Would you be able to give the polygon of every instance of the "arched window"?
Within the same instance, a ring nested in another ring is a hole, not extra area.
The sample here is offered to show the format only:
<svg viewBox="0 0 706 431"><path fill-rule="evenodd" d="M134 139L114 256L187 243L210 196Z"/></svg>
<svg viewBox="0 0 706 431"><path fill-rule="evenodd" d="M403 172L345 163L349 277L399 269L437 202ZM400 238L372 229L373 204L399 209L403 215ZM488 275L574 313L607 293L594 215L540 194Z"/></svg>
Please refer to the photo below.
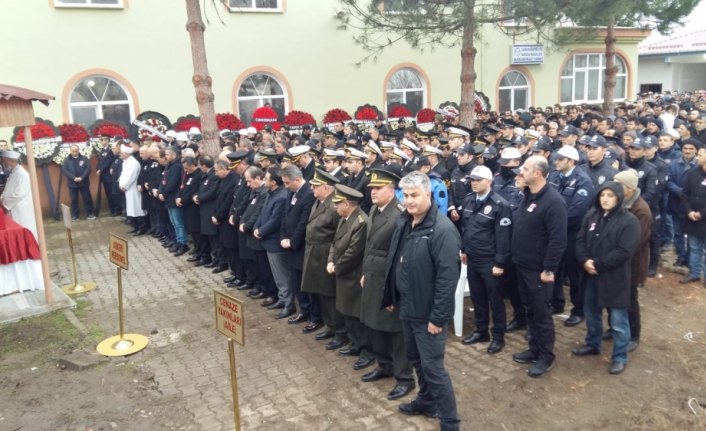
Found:
<svg viewBox="0 0 706 431"><path fill-rule="evenodd" d="M605 54L600 53L575 54L567 61L561 75L561 103L601 102L603 98L603 88L605 68ZM627 69L624 61L620 56L615 55L615 64L618 70L616 78L616 84L614 96L614 100L622 100L626 98L627 84Z"/></svg>
<svg viewBox="0 0 706 431"><path fill-rule="evenodd" d="M527 77L522 73L515 70L511 70L501 78L499 89L499 112L514 111L521 109L526 110L529 105L530 88Z"/></svg>
<svg viewBox="0 0 706 431"><path fill-rule="evenodd" d="M72 90L69 98L70 116L70 121L88 127L97 120L101 119L129 124L134 116L134 109L132 100L129 94L122 85L110 77L98 75L94 75L81 79Z"/></svg>
<svg viewBox="0 0 706 431"><path fill-rule="evenodd" d="M426 85L419 72L411 68L402 68L393 73L388 80L386 87L387 113L394 105L403 104L414 114L423 108L426 100Z"/></svg>
<svg viewBox="0 0 706 431"><path fill-rule="evenodd" d="M284 86L280 84L274 76L267 73L254 73L246 78L239 87L238 94L238 111L240 119L246 124L250 124L251 118L254 111L258 108L267 105L272 107L277 113L281 122L284 118L288 101L288 96L284 90Z"/></svg>

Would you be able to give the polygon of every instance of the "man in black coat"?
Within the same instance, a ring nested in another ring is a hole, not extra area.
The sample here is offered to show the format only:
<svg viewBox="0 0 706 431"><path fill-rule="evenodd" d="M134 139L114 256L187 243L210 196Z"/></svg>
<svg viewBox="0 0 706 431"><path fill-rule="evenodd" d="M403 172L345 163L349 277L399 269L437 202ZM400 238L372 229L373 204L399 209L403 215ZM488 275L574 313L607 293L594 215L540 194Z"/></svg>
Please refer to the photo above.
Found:
<svg viewBox="0 0 706 431"><path fill-rule="evenodd" d="M365 169L365 162L368 156L363 152L354 148L348 148L346 151L345 163L350 174L346 179L342 180L341 184L348 186L362 193L363 197L359 204L362 211L367 214L372 206L370 195L370 191L367 186L370 180L369 174Z"/></svg>
<svg viewBox="0 0 706 431"><path fill-rule="evenodd" d="M219 183L216 200L213 210L210 216L211 223L217 227L218 245L218 253L214 255L213 273L220 273L226 271L231 263L236 264L232 261L237 258L237 227L230 221L230 212L233 202L233 193L237 183L242 179L234 169L239 163L234 165L232 160L228 157L228 161L218 159L215 163L215 171L216 175L219 179ZM240 152L240 157L245 157L244 152ZM235 153L229 153L229 157Z"/></svg>
<svg viewBox="0 0 706 431"><path fill-rule="evenodd" d="M147 220L146 224L149 229L143 234L154 234L156 224L153 224L153 215L152 204L149 192L149 186L148 186L151 170L154 162L151 158L151 149L149 143L140 147L139 151L141 168L137 182L137 189L141 196L141 203L142 207L147 213Z"/></svg>
<svg viewBox="0 0 706 431"><path fill-rule="evenodd" d="M282 248L288 251L289 255L290 279L290 291L297 299L299 303L299 314L288 319L288 323L295 324L311 320L322 320L318 302L315 296L301 292L301 285L304 256L306 227L309 215L315 199L310 186L303 178L301 170L295 166L289 165L283 169L282 174L283 183L289 191L285 213L283 218L280 232ZM285 308L278 315L279 319L295 313L293 308Z"/></svg>
<svg viewBox="0 0 706 431"><path fill-rule="evenodd" d="M399 218L391 240L386 269L386 279L382 305L392 312L399 307L408 359L416 370L420 391L414 401L398 406L401 413L411 415L422 414L432 418L438 415L442 430L460 430L460 425L452 383L443 363L449 321L453 315L456 286L460 275L460 238L456 227L438 209L431 199L431 186L428 176L416 171L405 176L400 183L404 195L406 212Z"/></svg>
<svg viewBox="0 0 706 431"><path fill-rule="evenodd" d="M194 203L193 198L198 191L201 180L204 174L199 168L197 159L191 156L182 158L182 165L183 169L186 174L182 182L181 187L177 195L176 204L178 207L182 208L185 228L187 233L191 235L194 248L194 254L186 260L190 262L195 262L199 260L204 248L204 242L206 238L200 234L200 221L199 206Z"/></svg>
<svg viewBox="0 0 706 431"><path fill-rule="evenodd" d="M115 215L124 215L125 207L125 195L120 189L118 182L122 169L122 160L119 155L120 153L120 146L122 141L116 141L111 144L111 148L113 157L109 170L110 178L110 192L111 196L109 199L109 203L111 199L114 205Z"/></svg>
<svg viewBox="0 0 706 431"><path fill-rule="evenodd" d="M170 253L182 253L188 251L188 240L183 219L183 212L181 208L176 205L176 198L181 184L183 169L181 165L179 150L174 147L167 147L165 150L165 158L166 164L161 183L159 187L159 200L164 203L174 234L173 242L169 247Z"/></svg>
<svg viewBox="0 0 706 431"><path fill-rule="evenodd" d="M533 363L528 370L529 377L541 377L553 367L555 357L554 353L555 331L549 301L551 297L556 274L566 247L567 237L567 212L564 200L557 190L547 183L549 165L546 159L540 156L532 156L526 160L520 169L518 176L526 185L523 198L513 216L512 257L517 269L520 294L527 310L528 324L531 336L528 350L514 354L512 359L519 363Z"/></svg>
<svg viewBox="0 0 706 431"><path fill-rule="evenodd" d="M235 230L222 231L221 239L226 255L230 256L228 261L233 275L223 280L228 283L227 287L235 287L241 290L251 290L252 294L247 295L251 297L259 292L253 290L259 282L258 273L255 264L255 255L247 243L248 236L239 231L240 219L248 208L250 201L251 190L245 178L245 172L250 166L250 159L247 151L239 151L228 154L231 168L239 176L232 190L232 197L228 199L230 206L228 222Z"/></svg>
<svg viewBox="0 0 706 431"><path fill-rule="evenodd" d="M706 148L701 147L696 154L697 166L688 171L685 184L682 191L686 213L686 221L684 227L684 232L688 235L689 253L689 274L693 277L701 278L703 270L703 263L704 249L706 246L706 185Z"/></svg>
<svg viewBox="0 0 706 431"><path fill-rule="evenodd" d="M101 186L105 191L110 212L109 216L115 216L120 215L120 209L112 194L112 187L113 179L110 171L116 157L112 149L109 135L101 135L99 139L101 147L101 150L98 157L97 170L96 172L99 179L99 188L98 193L100 196L101 190Z"/></svg>
<svg viewBox="0 0 706 431"><path fill-rule="evenodd" d="M214 211L217 200L220 178L215 174L214 161L210 156L205 155L199 157L199 168L203 174L197 193L193 196L192 200L199 207L200 229L200 233L204 238L203 247L195 266L201 266L212 267L215 260L211 254L219 249L218 230L217 226L213 224L211 218Z"/></svg>
<svg viewBox="0 0 706 431"><path fill-rule="evenodd" d="M249 297L255 299L262 298L274 300L277 290L267 256L267 252L261 243L260 239L254 236L254 228L261 211L269 195L264 183L265 174L258 166L251 166L243 173L250 191L245 210L240 218L238 226L239 230L238 235L245 237L245 245L254 255L254 265L257 272L253 290L248 293Z"/></svg>
<svg viewBox="0 0 706 431"><path fill-rule="evenodd" d="M70 154L66 159L62 165L62 172L66 178L71 200L71 212L73 220L78 220L79 216L79 208L78 195L81 194L87 214L87 219L91 220L96 218L92 199L90 193L90 165L89 161L85 156L81 155L77 145L70 145Z"/></svg>

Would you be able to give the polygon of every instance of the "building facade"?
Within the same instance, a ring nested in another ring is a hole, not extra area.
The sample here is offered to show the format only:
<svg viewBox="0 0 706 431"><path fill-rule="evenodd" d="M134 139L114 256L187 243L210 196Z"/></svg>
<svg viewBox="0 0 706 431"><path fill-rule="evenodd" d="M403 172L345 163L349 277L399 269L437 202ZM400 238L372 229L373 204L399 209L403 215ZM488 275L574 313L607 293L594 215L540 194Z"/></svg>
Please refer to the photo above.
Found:
<svg viewBox="0 0 706 431"><path fill-rule="evenodd" d="M677 32L671 37L651 43L639 44L639 66L638 83L640 92L660 92L668 90L681 91L690 91L706 88L706 30Z"/></svg>
<svg viewBox="0 0 706 431"><path fill-rule="evenodd" d="M366 55L353 41L351 32L337 30L338 0L227 0L216 4L202 0L202 13L207 25L205 41L217 112L233 112L247 124L253 110L268 103L282 116L293 109L311 113L320 122L326 110L341 108L352 114L358 106L370 103L385 112L389 106L402 102L413 112L425 107L436 108L443 102L460 100L460 48L441 48L419 52L402 43L387 50L374 61L355 66ZM0 10L5 18L1 31L2 82L55 95L56 99L49 107L37 106L37 115L54 122L92 124L96 119L130 121L142 111L158 111L174 122L179 116L198 113L191 78L193 70L184 1L162 0L26 0L1 2ZM538 49L536 39L517 36L513 39L492 26L485 26L477 43L476 88L488 97L492 110L505 111L564 103L601 102L604 52L602 35L588 42L565 47L545 46ZM633 98L637 91L637 43L647 35L643 30L619 29L617 51L618 74L616 99ZM522 61L538 64L511 64L513 55ZM9 131L0 131L3 137L9 137Z"/></svg>

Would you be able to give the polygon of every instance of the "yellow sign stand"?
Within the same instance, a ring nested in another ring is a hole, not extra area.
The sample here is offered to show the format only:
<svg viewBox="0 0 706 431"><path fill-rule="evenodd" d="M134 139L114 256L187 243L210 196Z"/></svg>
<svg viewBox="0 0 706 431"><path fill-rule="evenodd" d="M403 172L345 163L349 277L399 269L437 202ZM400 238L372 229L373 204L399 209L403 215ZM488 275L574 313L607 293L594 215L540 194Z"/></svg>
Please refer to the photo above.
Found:
<svg viewBox="0 0 706 431"><path fill-rule="evenodd" d="M228 341L232 393L234 417L236 431L240 431L240 414L237 387L237 379L235 359L234 341L244 347L244 311L242 301L223 292L214 289L214 295L216 326L217 331L227 337Z"/></svg>
<svg viewBox="0 0 706 431"><path fill-rule="evenodd" d="M122 269L128 270L128 244L126 240L111 233L109 236L109 257L111 262L117 266L119 321L119 335L109 337L98 344L97 349L98 353L108 356L126 356L143 350L149 342L147 337L139 334L124 334L124 324L122 292Z"/></svg>
<svg viewBox="0 0 706 431"><path fill-rule="evenodd" d="M72 260L73 278L73 284L62 286L62 290L67 294L85 293L96 288L96 283L89 281L78 283L76 259L72 237L72 223L70 209L67 205L62 204L62 209L63 221L67 230L68 241Z"/></svg>

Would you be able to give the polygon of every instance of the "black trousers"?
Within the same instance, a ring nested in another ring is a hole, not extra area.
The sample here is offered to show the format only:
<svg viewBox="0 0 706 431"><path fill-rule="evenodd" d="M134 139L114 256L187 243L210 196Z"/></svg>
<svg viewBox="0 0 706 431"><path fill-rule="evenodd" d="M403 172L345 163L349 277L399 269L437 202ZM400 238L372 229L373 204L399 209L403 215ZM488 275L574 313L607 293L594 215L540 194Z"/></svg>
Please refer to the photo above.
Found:
<svg viewBox="0 0 706 431"><path fill-rule="evenodd" d="M559 270L556 274L553 293L552 306L559 309L563 309L565 305L564 286L565 277L569 279L570 289L570 299L573 306L571 310L571 315L584 316L583 305L584 290L581 278L581 269L576 256L576 239L578 235L578 231L571 230L567 232L567 246L565 250Z"/></svg>
<svg viewBox="0 0 706 431"><path fill-rule="evenodd" d="M531 270L519 267L517 268L520 294L525 305L527 314L528 325L530 332L529 350L538 356L539 360L549 364L553 363L555 356L553 352L555 340L555 330L550 303L552 295L553 283L541 283L540 276L541 271Z"/></svg>
<svg viewBox="0 0 706 431"><path fill-rule="evenodd" d="M403 332L391 332L376 330L369 327L369 335L371 348L379 367L385 372L393 375L398 382L403 383L414 383L414 376L412 366L407 358Z"/></svg>
<svg viewBox="0 0 706 431"><path fill-rule="evenodd" d="M258 272L261 283L263 293L268 297L277 297L277 289L270 266L266 250L254 250Z"/></svg>
<svg viewBox="0 0 706 431"><path fill-rule="evenodd" d="M514 263L508 263L508 264L502 277L501 277L503 297L509 300L513 310L513 319L521 324L526 324L526 312L524 304L523 304L519 293L517 273Z"/></svg>
<svg viewBox="0 0 706 431"><path fill-rule="evenodd" d="M344 315L346 328L352 347L360 349L360 357L370 359L374 359L370 338L370 329L362 323L358 317Z"/></svg>
<svg viewBox="0 0 706 431"><path fill-rule="evenodd" d="M628 316L630 328L631 340L639 340L641 331L641 323L640 308L638 296L638 290L637 285L632 285L630 289L630 306L628 309Z"/></svg>
<svg viewBox="0 0 706 431"><path fill-rule="evenodd" d="M105 192L110 213L113 214L120 213L121 209L118 202L116 202L115 198L111 191L112 189L112 181L101 181L98 192L100 195L101 191L101 187ZM97 210L101 210L98 207Z"/></svg>
<svg viewBox="0 0 706 431"><path fill-rule="evenodd" d="M68 189L70 194L71 206L71 211L72 217L77 218L79 217L79 192L84 202L84 208L88 216L95 214L92 197L91 198L90 189L87 185L83 187L69 187Z"/></svg>
<svg viewBox="0 0 706 431"><path fill-rule="evenodd" d="M317 294L311 294L312 297L317 297L320 307L322 318L328 329L334 332L334 339L338 341L339 340L346 341L348 338L344 316L336 309L336 300L335 296L329 296Z"/></svg>
<svg viewBox="0 0 706 431"><path fill-rule="evenodd" d="M492 333L493 339L499 340L503 340L506 327L506 318L505 305L500 291L501 281L500 277L493 276L492 271L493 263L477 265L469 262L467 273L467 278L472 301L474 306L475 326L475 331L480 333L487 334L489 329L490 313L492 311L493 322Z"/></svg>

